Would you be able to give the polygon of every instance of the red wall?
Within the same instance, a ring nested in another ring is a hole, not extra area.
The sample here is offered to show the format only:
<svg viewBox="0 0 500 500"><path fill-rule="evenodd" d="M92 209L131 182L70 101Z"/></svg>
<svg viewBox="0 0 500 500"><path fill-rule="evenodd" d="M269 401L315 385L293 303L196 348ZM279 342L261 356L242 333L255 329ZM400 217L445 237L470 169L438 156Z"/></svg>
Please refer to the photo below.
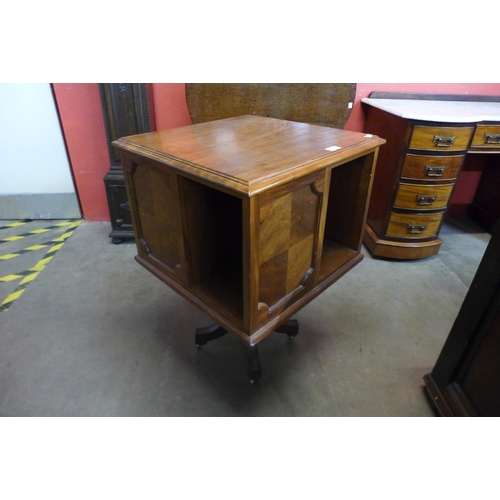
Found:
<svg viewBox="0 0 500 500"><path fill-rule="evenodd" d="M53 86L70 162L84 218L91 221L106 221L110 218L103 182L103 178L110 166L98 88L97 84L64 84L60 83Z"/></svg>
<svg viewBox="0 0 500 500"><path fill-rule="evenodd" d="M76 186L85 219L93 221L109 221L109 213L104 189L103 178L109 167L108 153L97 84L53 84ZM416 92L433 93L492 95L500 95L500 84L462 83L444 84L404 83L358 83L355 101L351 115L346 125L346 129L363 132L366 108L360 101L374 91ZM154 83L152 88L157 131L191 124L185 97L185 83ZM462 209L472 201L481 173L473 166L465 165L454 192L450 207L450 213L461 213Z"/></svg>
<svg viewBox="0 0 500 500"><path fill-rule="evenodd" d="M161 130L193 124L188 111L185 94L185 84L161 84L157 83L152 85L155 111L156 115L156 122L157 130Z"/></svg>

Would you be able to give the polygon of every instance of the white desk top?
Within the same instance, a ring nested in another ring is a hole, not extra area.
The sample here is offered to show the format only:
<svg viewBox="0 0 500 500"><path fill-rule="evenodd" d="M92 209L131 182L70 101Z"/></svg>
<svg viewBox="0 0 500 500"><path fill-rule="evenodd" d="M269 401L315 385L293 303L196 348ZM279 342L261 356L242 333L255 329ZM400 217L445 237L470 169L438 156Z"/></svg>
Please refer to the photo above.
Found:
<svg viewBox="0 0 500 500"><path fill-rule="evenodd" d="M390 113L403 118L427 121L442 122L453 122L462 123L488 121L500 121L500 102L447 101L427 100L393 99L379 99L363 98L362 102Z"/></svg>

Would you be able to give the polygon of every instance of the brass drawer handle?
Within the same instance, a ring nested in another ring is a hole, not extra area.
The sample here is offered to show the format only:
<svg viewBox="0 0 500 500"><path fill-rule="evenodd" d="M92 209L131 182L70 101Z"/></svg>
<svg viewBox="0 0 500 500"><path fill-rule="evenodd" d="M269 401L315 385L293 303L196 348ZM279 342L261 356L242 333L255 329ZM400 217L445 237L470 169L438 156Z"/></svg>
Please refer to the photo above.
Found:
<svg viewBox="0 0 500 500"><path fill-rule="evenodd" d="M485 133L484 136L484 140L486 144L500 144L500 134L491 134Z"/></svg>
<svg viewBox="0 0 500 500"><path fill-rule="evenodd" d="M439 167L435 167L425 166L425 170L424 168L425 174L429 177L440 177L442 176L444 172L446 167L445 166Z"/></svg>
<svg viewBox="0 0 500 500"><path fill-rule="evenodd" d="M416 198L416 202L421 206L431 206L435 201L437 196L423 196L417 195Z"/></svg>
<svg viewBox="0 0 500 500"><path fill-rule="evenodd" d="M409 233L410 234L422 234L426 227L426 224L420 225L415 225L409 224L407 225Z"/></svg>
<svg viewBox="0 0 500 500"><path fill-rule="evenodd" d="M433 143L437 145L435 146L442 147L451 147L455 140L455 136L451 137L443 137L435 135L433 139Z"/></svg>

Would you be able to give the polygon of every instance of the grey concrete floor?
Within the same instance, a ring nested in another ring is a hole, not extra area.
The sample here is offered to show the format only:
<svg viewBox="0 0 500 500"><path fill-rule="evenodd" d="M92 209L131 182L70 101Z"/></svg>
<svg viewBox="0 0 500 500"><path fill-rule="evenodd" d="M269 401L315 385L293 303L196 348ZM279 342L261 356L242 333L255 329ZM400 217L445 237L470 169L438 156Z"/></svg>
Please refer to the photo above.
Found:
<svg viewBox="0 0 500 500"><path fill-rule="evenodd" d="M8 308L0 312L0 416L320 416L435 416L423 392L423 376L432 370L491 236L466 217L448 219L442 230L443 245L438 256L418 261L389 261L372 258L364 248L364 261L294 316L300 323L300 334L291 341L285 335L272 334L259 345L264 377L258 384L249 385L245 348L234 338L228 335L197 350L194 343L194 329L213 322L135 262L135 243L113 244L108 237L110 224L83 221L45 267ZM45 255L47 248L0 261L0 278L34 267ZM67 230L63 227L0 244L0 256L58 237ZM34 221L22 227L1 229L0 240L61 221ZM0 303L20 286L20 279L0 283ZM2 227L13 221L0 221Z"/></svg>

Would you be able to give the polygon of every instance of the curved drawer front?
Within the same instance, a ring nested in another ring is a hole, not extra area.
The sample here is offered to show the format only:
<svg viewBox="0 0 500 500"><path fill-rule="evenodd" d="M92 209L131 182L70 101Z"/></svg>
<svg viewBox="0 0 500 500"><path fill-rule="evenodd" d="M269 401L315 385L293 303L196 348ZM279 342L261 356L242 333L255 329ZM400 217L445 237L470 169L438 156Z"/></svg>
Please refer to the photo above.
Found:
<svg viewBox="0 0 500 500"><path fill-rule="evenodd" d="M497 148L500 149L500 125L478 125L471 144L471 147L475 147L489 149Z"/></svg>
<svg viewBox="0 0 500 500"><path fill-rule="evenodd" d="M454 185L453 184L439 185L425 185L400 183L397 192L394 207L398 208L420 210L432 210L446 208Z"/></svg>
<svg viewBox="0 0 500 500"><path fill-rule="evenodd" d="M474 128L472 127L436 127L420 126L418 125L414 127L410 141L410 148L415 149L441 151L467 150Z"/></svg>
<svg viewBox="0 0 500 500"><path fill-rule="evenodd" d="M411 239L420 239L434 237L437 235L444 212L440 213L424 214L404 214L392 212L390 218L386 234L389 237Z"/></svg>
<svg viewBox="0 0 500 500"><path fill-rule="evenodd" d="M455 180L458 176L464 157L464 155L444 156L431 156L408 154L406 157L402 173L402 178L421 180L423 179L429 182L443 180Z"/></svg>

